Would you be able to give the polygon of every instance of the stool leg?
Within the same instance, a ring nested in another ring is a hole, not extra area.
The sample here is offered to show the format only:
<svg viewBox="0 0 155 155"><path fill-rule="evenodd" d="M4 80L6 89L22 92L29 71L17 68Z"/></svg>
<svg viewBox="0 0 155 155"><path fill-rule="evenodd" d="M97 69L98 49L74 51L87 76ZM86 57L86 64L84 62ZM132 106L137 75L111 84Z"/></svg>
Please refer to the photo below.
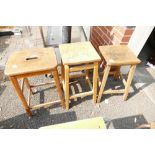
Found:
<svg viewBox="0 0 155 155"><path fill-rule="evenodd" d="M28 105L22 91L21 90L21 89L17 80L15 77L10 77L10 79L15 89L17 94L21 101L27 113L30 117L32 117L32 113L29 106Z"/></svg>
<svg viewBox="0 0 155 155"><path fill-rule="evenodd" d="M55 81L58 92L59 96L61 100L61 105L62 103L63 108L65 108L65 104L63 95L61 87L58 73L57 69L53 71L52 70L52 74Z"/></svg>
<svg viewBox="0 0 155 155"><path fill-rule="evenodd" d="M69 107L69 66L67 65L65 65L65 90L64 88L65 92L65 96L66 108L68 111Z"/></svg>
<svg viewBox="0 0 155 155"><path fill-rule="evenodd" d="M130 87L133 77L136 67L136 65L132 65L130 68L130 70L128 74L128 77L127 82L125 88L125 92L123 98L125 101L127 98Z"/></svg>
<svg viewBox="0 0 155 155"><path fill-rule="evenodd" d="M61 61L61 80L64 81L64 66Z"/></svg>
<svg viewBox="0 0 155 155"><path fill-rule="evenodd" d="M98 98L97 102L99 103L101 99L102 95L104 91L105 85L110 71L111 66L106 66L105 69L102 81L101 86L99 92Z"/></svg>
<svg viewBox="0 0 155 155"><path fill-rule="evenodd" d="M96 103L97 95L97 88L98 74L98 62L95 62L94 65L93 79L93 99L94 103Z"/></svg>
<svg viewBox="0 0 155 155"><path fill-rule="evenodd" d="M25 82L26 85L29 90L30 88L30 92L33 93L32 90L32 89L29 82L27 78L24 78Z"/></svg>

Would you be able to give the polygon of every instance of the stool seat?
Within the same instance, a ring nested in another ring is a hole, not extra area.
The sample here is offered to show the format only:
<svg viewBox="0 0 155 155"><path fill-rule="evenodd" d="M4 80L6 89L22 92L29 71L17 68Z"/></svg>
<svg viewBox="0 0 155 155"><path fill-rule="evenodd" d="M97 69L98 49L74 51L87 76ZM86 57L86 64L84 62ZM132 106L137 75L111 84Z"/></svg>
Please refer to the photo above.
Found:
<svg viewBox="0 0 155 155"><path fill-rule="evenodd" d="M105 46L100 46L99 48L101 53L105 60L107 64L108 65L115 66L130 65L134 65L140 63L140 61L133 53L130 49L130 48L125 45L109 45Z"/></svg>
<svg viewBox="0 0 155 155"><path fill-rule="evenodd" d="M85 63L90 63L96 61L100 61L101 59L99 55L98 54L95 49L90 42L76 42L78 43L63 44L59 45L61 55L63 64L66 65L73 65Z"/></svg>
<svg viewBox="0 0 155 155"><path fill-rule="evenodd" d="M35 48L33 49L24 50L16 52L15 52L10 56L6 65L5 72L6 75L11 76L16 75L29 73L34 72L32 73L42 71L49 70L53 69L57 67L57 62L54 50L53 48Z"/></svg>

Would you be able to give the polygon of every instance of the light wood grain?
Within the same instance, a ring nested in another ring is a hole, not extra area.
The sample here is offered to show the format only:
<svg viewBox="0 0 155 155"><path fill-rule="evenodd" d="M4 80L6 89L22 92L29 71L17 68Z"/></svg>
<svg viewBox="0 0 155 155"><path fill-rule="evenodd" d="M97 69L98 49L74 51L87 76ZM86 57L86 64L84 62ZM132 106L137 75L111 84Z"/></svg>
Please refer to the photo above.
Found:
<svg viewBox="0 0 155 155"><path fill-rule="evenodd" d="M97 101L99 103L101 99L102 95L104 92L104 90L106 83L110 70L110 68L112 67L107 65L104 72L102 81L101 86L99 92L99 93Z"/></svg>
<svg viewBox="0 0 155 155"><path fill-rule="evenodd" d="M9 77L16 91L16 92L22 103L24 108L25 108L26 111L29 116L32 117L32 113L29 106L28 105L26 100L21 89L20 88L19 84L16 78L14 77Z"/></svg>
<svg viewBox="0 0 155 155"><path fill-rule="evenodd" d="M87 95L92 95L93 93L93 91L87 91L89 92L84 92L76 94L70 96L70 99L74 99L80 97L89 96Z"/></svg>
<svg viewBox="0 0 155 155"><path fill-rule="evenodd" d="M25 83L24 79L24 77L21 81L21 87L22 93L24 90L24 81Z"/></svg>
<svg viewBox="0 0 155 155"><path fill-rule="evenodd" d="M33 93L32 90L32 89L28 80L28 78L24 78L25 82L27 88L30 89L30 92Z"/></svg>
<svg viewBox="0 0 155 155"><path fill-rule="evenodd" d="M67 111L69 108L69 66L67 65L63 66L65 67L65 80L64 84L65 88L64 87L65 93L65 101Z"/></svg>
<svg viewBox="0 0 155 155"><path fill-rule="evenodd" d="M97 93L97 88L98 74L98 62L94 62L94 66L93 79L93 99L94 103L96 103Z"/></svg>
<svg viewBox="0 0 155 155"><path fill-rule="evenodd" d="M86 70L94 68L94 64L87 64L85 65L78 66L72 67L70 67L69 71L72 72L81 71L82 70Z"/></svg>
<svg viewBox="0 0 155 155"><path fill-rule="evenodd" d="M42 86L45 85L49 85L55 83L55 81L51 81L51 82L42 83L36 84L31 85L31 88L36 87Z"/></svg>
<svg viewBox="0 0 155 155"><path fill-rule="evenodd" d="M124 89L116 90L109 89L104 91L103 90L103 94L121 94L125 92L125 90Z"/></svg>
<svg viewBox="0 0 155 155"><path fill-rule="evenodd" d="M46 103L40 104L33 106L31 106L31 109L34 110L39 109L43 107L47 107L61 102L61 100L57 100L55 101L48 102Z"/></svg>
<svg viewBox="0 0 155 155"><path fill-rule="evenodd" d="M70 79L75 78L83 77L86 76L86 73L81 73L77 74L69 75L69 77Z"/></svg>
<svg viewBox="0 0 155 155"><path fill-rule="evenodd" d="M37 85L33 85L31 86L27 78L28 77L36 76L44 74L51 74L53 75L57 90L58 90L58 94L60 98L61 99L57 101L53 101L52 103L55 103L60 101L62 106L65 108L65 103L63 95L61 88L59 77L57 69L57 62L54 50L53 48L49 48L47 49L43 48L41 49L34 49L18 52L13 53L13 54L9 59L7 63L7 68L6 66L5 72L9 77L24 107L29 116L32 116L32 113L30 109L30 99L32 92L32 87L46 85L44 84L49 84L53 83L53 81L46 83L42 83ZM29 91L28 98L28 103L27 103L25 98L21 89L22 88L23 90L24 84L25 83ZM40 107L49 105L51 102L50 103L45 103L40 105L40 104L33 107L32 109L35 109L40 108ZM17 79L22 78L24 78L23 79L22 85L20 89ZM28 57L31 60L27 60ZM14 65L16 66L14 69ZM36 58L38 59L33 59Z"/></svg>
<svg viewBox="0 0 155 155"><path fill-rule="evenodd" d="M101 59L99 55L98 54L95 49L90 42L79 42L77 43L63 44L59 45L60 53L61 53L62 61L65 66L65 64L68 65L73 65L77 64L88 63L96 61L101 61Z"/></svg>
<svg viewBox="0 0 155 155"><path fill-rule="evenodd" d="M53 73L52 74L55 81L56 86L58 93L59 96L61 100L61 104L64 109L65 107L65 102L63 94L61 87L60 81L59 78L58 71L56 70L51 72Z"/></svg>
<svg viewBox="0 0 155 155"><path fill-rule="evenodd" d="M52 69L57 67L57 62L54 50L53 48L33 48L35 49L24 50L16 52L15 52L10 56L6 65L5 72L6 75L10 76L24 74L36 72L43 71L52 70Z"/></svg>
<svg viewBox="0 0 155 155"><path fill-rule="evenodd" d="M127 98L130 87L134 74L136 67L136 65L132 65L130 68L129 74L128 77L126 84L125 91L123 98L125 101Z"/></svg>
<svg viewBox="0 0 155 155"><path fill-rule="evenodd" d="M62 63L65 67L65 79L63 83L63 87L65 92L65 96L66 108L69 109L69 99L76 98L85 95L93 94L93 99L96 104L97 88L98 69L98 62L102 60L101 59L97 52L90 42L79 42L77 43L63 44L59 45L60 53L61 53ZM69 72L75 72L83 70L85 70L87 71L83 74L80 75L85 76L86 76L86 79L91 89L92 87L92 86L89 79L89 69L93 69L94 70L93 83L93 88L92 92L86 92L78 94L72 95L74 96L69 97L69 78L72 77L72 78L78 77L80 76L73 75L69 76Z"/></svg>
<svg viewBox="0 0 155 155"><path fill-rule="evenodd" d="M115 66L130 65L135 65L140 63L140 60L138 59L127 45L108 45L106 46L100 46L99 48L102 55L107 63L107 65Z"/></svg>

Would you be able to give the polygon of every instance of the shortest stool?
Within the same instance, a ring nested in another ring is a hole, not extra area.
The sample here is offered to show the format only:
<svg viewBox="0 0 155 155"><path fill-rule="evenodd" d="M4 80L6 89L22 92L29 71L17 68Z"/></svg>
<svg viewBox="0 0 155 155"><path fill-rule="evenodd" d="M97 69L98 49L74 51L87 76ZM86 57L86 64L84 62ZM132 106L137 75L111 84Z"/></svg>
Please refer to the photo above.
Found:
<svg viewBox="0 0 155 155"><path fill-rule="evenodd" d="M59 102L61 102L62 106L65 107L65 104L63 95L59 79L57 68L57 62L54 50L53 48L38 48L40 49L35 48L35 49L26 50L15 52L11 55L7 62L5 70L5 74L8 76L12 83L15 89L17 94L21 101L27 113L31 118L32 114L31 110L33 110ZM37 86L41 86L45 84L51 84L55 81L56 85L60 99L60 100L55 101L41 104L33 106L30 106L30 99L32 93L33 95L32 88ZM28 82L28 77L42 75L45 74L52 74L54 79L55 80L48 83L44 83L36 85L30 85L29 80ZM25 84L29 91L28 99L28 103L26 100L23 93L24 88L24 84ZM21 86L19 85L18 80L18 79L22 79Z"/></svg>
<svg viewBox="0 0 155 155"><path fill-rule="evenodd" d="M104 71L103 78L101 84L98 98L97 102L100 102L102 95L103 94L124 93L124 100L126 100L128 95L129 90L133 77L136 67L136 65L140 63L140 61L129 48L125 45L108 45L106 46L100 46L99 48L101 53L103 57L106 62L106 65ZM120 68L122 66L128 66L126 65L130 65L130 69L128 75L127 82L124 78L123 80L121 73L120 75L120 72L118 73L121 77L123 81L124 86L125 84L125 89L117 90L104 90L108 76L110 72L111 67L116 67L116 66Z"/></svg>

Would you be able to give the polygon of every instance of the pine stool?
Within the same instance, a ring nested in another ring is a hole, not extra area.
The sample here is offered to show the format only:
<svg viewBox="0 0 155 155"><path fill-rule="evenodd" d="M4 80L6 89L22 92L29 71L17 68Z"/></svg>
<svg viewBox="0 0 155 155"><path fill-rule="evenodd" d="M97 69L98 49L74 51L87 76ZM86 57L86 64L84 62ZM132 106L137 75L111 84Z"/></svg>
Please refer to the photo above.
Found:
<svg viewBox="0 0 155 155"><path fill-rule="evenodd" d="M72 43L64 44L59 45L60 52L62 60L62 68L61 66L62 72L62 79L65 96L66 108L69 109L69 99L72 99L84 96L93 95L93 99L94 103L96 103L97 93L97 89L98 71L98 65L100 60L101 62L101 59L97 52L94 48L90 42L80 42L76 43ZM88 83L91 89L91 91L79 93L74 95L69 96L69 79L72 78L76 78L80 76L85 76ZM70 72L75 72L80 71L84 70L85 70L85 72L78 76L69 76ZM89 79L89 70L92 69L93 69L93 87Z"/></svg>
<svg viewBox="0 0 155 155"><path fill-rule="evenodd" d="M106 62L106 65L104 71L103 77L100 88L99 95L97 101L98 102L100 102L102 95L103 94L124 93L124 97L123 95L124 100L126 100L128 95L129 90L134 74L136 67L136 65L140 63L140 61L129 48L125 45L109 45L105 46L100 46L99 48L101 53L103 57ZM104 90L108 76L110 72L111 67L117 66L119 67L124 66L128 66L126 65L130 65L130 69L128 75L127 82L125 79L124 80L120 72L116 74L120 75L123 81L124 86L125 84L125 89L117 90Z"/></svg>
<svg viewBox="0 0 155 155"><path fill-rule="evenodd" d="M27 113L31 118L32 114L31 110L33 110L59 102L61 103L64 108L65 104L61 87L58 74L57 67L57 62L54 50L53 48L38 48L40 49L34 48L36 49L25 50L13 53L8 60L5 70L5 74L8 75L15 89L17 94L21 101ZM55 81L56 85L60 99L56 101L40 104L34 106L30 106L30 98L33 93L32 90L33 87L40 86L47 84L51 84ZM45 74L52 74L54 79L55 80L48 83L44 83L36 85L30 85L29 80L28 82L28 77L42 75ZM26 100L23 93L24 85L25 84L29 91L28 102ZM20 85L19 86L18 79L22 79L21 86Z"/></svg>

